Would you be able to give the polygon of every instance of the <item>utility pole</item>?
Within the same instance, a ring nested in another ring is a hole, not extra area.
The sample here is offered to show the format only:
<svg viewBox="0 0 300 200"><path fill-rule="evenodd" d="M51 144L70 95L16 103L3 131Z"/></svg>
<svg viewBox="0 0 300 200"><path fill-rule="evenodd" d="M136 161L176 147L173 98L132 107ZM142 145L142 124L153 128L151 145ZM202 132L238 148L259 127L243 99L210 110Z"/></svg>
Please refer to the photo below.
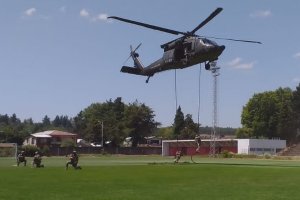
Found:
<svg viewBox="0 0 300 200"><path fill-rule="evenodd" d="M102 153L104 153L104 137L103 130L104 128L103 121L101 121L101 125L102 129L101 127L102 131L101 129L102 137L102 142L101 140L102 146Z"/></svg>
<svg viewBox="0 0 300 200"><path fill-rule="evenodd" d="M104 153L104 125L103 121L99 121L97 122L101 124L101 141L102 153Z"/></svg>
<svg viewBox="0 0 300 200"><path fill-rule="evenodd" d="M217 87L218 85L217 78L220 74L219 71L220 67L217 67L217 62L213 61L215 62L210 62L210 71L212 72L213 80L213 113L212 128L211 132L210 151L210 155L211 157L215 157L216 149L216 140L218 121L218 112L217 105L218 107L217 96Z"/></svg>

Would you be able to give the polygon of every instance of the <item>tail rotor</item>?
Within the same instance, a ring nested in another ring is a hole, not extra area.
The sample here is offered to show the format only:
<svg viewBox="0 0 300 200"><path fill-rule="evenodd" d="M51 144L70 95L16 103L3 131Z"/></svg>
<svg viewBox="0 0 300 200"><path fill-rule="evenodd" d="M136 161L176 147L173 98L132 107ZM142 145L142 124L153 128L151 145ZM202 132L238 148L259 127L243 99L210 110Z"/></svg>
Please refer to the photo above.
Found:
<svg viewBox="0 0 300 200"><path fill-rule="evenodd" d="M133 48L131 44L130 47L130 54L128 58L127 58L123 64L124 65L130 58L131 57L139 57L139 54L137 53L136 52L138 48L143 44L141 42L133 51Z"/></svg>

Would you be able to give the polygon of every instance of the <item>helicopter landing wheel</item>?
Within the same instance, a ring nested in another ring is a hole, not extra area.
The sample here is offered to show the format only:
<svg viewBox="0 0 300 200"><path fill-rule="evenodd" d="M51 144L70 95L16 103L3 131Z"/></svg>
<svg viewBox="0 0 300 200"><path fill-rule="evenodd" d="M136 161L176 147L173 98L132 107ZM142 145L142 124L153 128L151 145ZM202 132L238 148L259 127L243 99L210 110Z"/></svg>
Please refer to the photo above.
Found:
<svg viewBox="0 0 300 200"><path fill-rule="evenodd" d="M205 69L208 70L210 70L210 63L208 61L205 65Z"/></svg>
<svg viewBox="0 0 300 200"><path fill-rule="evenodd" d="M146 83L148 83L151 76L148 76L147 81L146 79Z"/></svg>

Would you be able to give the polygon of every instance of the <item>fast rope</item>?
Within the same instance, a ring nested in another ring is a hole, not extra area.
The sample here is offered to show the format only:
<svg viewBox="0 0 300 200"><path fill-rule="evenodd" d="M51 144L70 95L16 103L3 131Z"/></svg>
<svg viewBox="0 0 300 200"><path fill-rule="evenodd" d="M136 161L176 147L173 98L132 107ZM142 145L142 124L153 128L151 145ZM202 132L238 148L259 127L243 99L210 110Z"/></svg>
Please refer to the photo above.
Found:
<svg viewBox="0 0 300 200"><path fill-rule="evenodd" d="M177 104L177 81L176 68L175 71L175 81L174 79L175 83L175 107L176 105L175 114L177 111L177 107L178 109Z"/></svg>
<svg viewBox="0 0 300 200"><path fill-rule="evenodd" d="M201 98L200 99L201 95L201 68L202 70L201 66L201 62L199 65L199 70L198 85L198 122L197 120L198 128L198 134L200 134L200 112Z"/></svg>
<svg viewBox="0 0 300 200"><path fill-rule="evenodd" d="M200 134L200 116L201 100L201 70L202 72L201 68L202 70L201 66L201 62L199 65L199 69L198 84L198 114L197 112L198 116L198 122L197 120L198 128L198 134ZM191 156L191 160L193 163L197 163L193 160L193 153Z"/></svg>
<svg viewBox="0 0 300 200"><path fill-rule="evenodd" d="M174 83L175 87L174 90L175 88L175 105L176 107L175 112L175 116L177 113L177 107L178 109L177 105L178 107L177 102L177 77L176 68L175 71L175 79L174 77L175 85ZM178 150L178 135L177 135L176 150L177 152Z"/></svg>

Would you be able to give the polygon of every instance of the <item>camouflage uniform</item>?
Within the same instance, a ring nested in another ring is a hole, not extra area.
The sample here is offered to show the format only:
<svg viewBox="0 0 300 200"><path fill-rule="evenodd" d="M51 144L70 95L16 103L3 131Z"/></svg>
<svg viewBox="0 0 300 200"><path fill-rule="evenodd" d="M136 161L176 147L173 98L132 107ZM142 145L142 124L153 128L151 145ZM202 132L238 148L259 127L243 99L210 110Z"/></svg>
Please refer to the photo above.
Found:
<svg viewBox="0 0 300 200"><path fill-rule="evenodd" d="M20 154L18 154L17 159L17 166L19 166L19 164L23 162L25 167L27 162L27 161L25 157L25 152L23 151L22 150Z"/></svg>
<svg viewBox="0 0 300 200"><path fill-rule="evenodd" d="M174 162L177 163L178 163L178 162L180 159L182 155L182 152L179 150L177 150L175 155L175 159Z"/></svg>
<svg viewBox="0 0 300 200"><path fill-rule="evenodd" d="M72 165L74 169L81 169L80 165L79 167L78 165L78 161L79 159L76 151L72 151L74 152L70 155L69 159L70 159L66 164L66 169L68 169L68 166L71 164Z"/></svg>
<svg viewBox="0 0 300 200"><path fill-rule="evenodd" d="M197 142L197 147L196 152L200 152L201 139L200 135L196 135L195 140L196 144Z"/></svg>
<svg viewBox="0 0 300 200"><path fill-rule="evenodd" d="M42 158L38 152L35 152L35 154L33 160L33 164L32 162L33 167L39 168L44 167L44 166L45 165L41 164Z"/></svg>

